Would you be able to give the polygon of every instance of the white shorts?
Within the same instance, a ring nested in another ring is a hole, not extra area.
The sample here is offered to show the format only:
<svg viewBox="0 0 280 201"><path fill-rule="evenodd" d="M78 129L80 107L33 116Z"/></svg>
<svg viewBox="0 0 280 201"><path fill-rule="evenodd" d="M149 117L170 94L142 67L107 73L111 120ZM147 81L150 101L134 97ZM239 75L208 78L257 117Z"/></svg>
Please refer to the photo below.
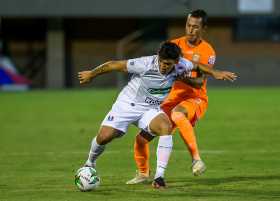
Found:
<svg viewBox="0 0 280 201"><path fill-rule="evenodd" d="M111 109L106 116L103 121L101 125L105 126L109 126L126 133L127 130L129 125L132 124L136 125L137 127L146 131L153 135L150 130L149 127L150 122L158 115L162 113L165 113L159 108L161 107L156 108L152 108L148 106L141 106L134 103L132 103L121 101L116 101L113 105Z"/></svg>

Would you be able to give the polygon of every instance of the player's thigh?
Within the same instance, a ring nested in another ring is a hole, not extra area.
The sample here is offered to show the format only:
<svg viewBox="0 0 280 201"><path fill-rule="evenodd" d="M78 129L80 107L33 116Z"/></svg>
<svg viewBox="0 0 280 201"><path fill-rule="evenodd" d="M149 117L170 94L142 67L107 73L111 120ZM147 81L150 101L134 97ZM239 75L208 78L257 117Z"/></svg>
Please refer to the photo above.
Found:
<svg viewBox="0 0 280 201"><path fill-rule="evenodd" d="M148 111L146 111L138 122L138 127L151 134L152 135L166 135L171 133L171 123L167 115L160 109L151 109Z"/></svg>
<svg viewBox="0 0 280 201"><path fill-rule="evenodd" d="M101 125L104 126L111 127L121 131L125 134L129 125L130 124L138 120L142 116L143 112L141 106L140 108L132 104L125 102L120 101L116 101L113 105L111 109L107 114L104 119Z"/></svg>
<svg viewBox="0 0 280 201"><path fill-rule="evenodd" d="M198 119L202 117L206 111L207 107L207 102L198 98L191 98L180 102L173 110L174 111L182 111L186 113L187 114L187 118L191 121L194 119Z"/></svg>
<svg viewBox="0 0 280 201"><path fill-rule="evenodd" d="M174 107L172 111L175 112L181 112L185 113L187 117L189 120L193 119L196 113L199 108L199 106L197 102L196 103L195 99L189 99L185 100L181 102L175 107Z"/></svg>

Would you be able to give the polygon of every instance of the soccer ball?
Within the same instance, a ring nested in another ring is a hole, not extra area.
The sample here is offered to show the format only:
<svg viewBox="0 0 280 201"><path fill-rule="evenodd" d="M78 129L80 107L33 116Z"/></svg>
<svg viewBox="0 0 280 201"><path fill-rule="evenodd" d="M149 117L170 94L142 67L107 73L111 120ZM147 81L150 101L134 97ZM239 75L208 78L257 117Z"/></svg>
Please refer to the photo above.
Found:
<svg viewBox="0 0 280 201"><path fill-rule="evenodd" d="M75 176L75 184L81 192L82 191L90 191L97 188L100 184L100 179L97 174L97 172L94 168L90 167L81 167L77 172Z"/></svg>

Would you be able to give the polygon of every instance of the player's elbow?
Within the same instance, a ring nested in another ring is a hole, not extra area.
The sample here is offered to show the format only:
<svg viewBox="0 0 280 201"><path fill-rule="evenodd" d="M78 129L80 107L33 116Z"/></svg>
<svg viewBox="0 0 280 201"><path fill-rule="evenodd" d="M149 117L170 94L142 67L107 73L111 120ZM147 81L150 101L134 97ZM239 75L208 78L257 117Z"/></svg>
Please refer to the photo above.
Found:
<svg viewBox="0 0 280 201"><path fill-rule="evenodd" d="M126 63L125 61L111 60L107 62L106 61L107 66L111 69L115 71L127 72L126 71Z"/></svg>

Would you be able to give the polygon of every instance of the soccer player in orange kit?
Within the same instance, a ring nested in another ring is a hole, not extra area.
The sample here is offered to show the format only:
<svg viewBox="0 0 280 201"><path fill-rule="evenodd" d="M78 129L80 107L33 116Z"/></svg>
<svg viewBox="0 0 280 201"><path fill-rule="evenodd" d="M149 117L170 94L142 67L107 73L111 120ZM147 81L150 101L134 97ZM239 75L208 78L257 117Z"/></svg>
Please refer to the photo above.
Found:
<svg viewBox="0 0 280 201"><path fill-rule="evenodd" d="M192 158L192 171L195 176L201 175L206 169L206 167L200 156L193 127L196 121L200 119L205 113L208 106L208 99L206 86L207 82L207 79L205 75L199 72L193 72L188 84L177 80L173 85L171 92L161 105L162 109L169 117L172 121L174 127L179 129L181 137L188 148ZM178 45L181 49L184 57L195 62L203 64L213 68L216 56L215 52L211 45L202 38L202 34L206 27L207 21L207 13L203 10L194 10L188 15L186 23L186 35L170 41ZM126 183L129 184L135 184L142 183L148 180L150 175L149 160L149 147L148 142L155 138L142 130L136 137L134 148L134 156L138 170L137 169L136 177ZM155 188L165 187L164 174L173 147L172 135L170 134L169 139L159 139L157 153L160 149L165 148L157 159L157 168L154 179L153 184Z"/></svg>

